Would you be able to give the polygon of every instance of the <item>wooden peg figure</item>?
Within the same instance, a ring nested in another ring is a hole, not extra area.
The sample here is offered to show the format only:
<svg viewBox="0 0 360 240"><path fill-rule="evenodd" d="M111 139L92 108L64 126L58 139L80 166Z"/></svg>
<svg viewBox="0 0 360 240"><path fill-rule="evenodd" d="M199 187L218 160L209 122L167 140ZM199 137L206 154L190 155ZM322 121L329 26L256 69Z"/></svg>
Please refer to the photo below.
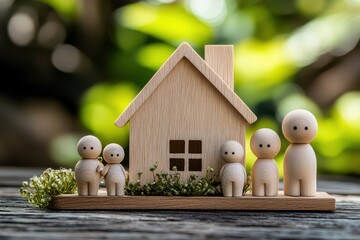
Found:
<svg viewBox="0 0 360 240"><path fill-rule="evenodd" d="M105 178L105 182L107 190L107 196L120 196L124 195L124 191L126 175L126 171L120 163L124 158L125 154L123 148L118 144L113 143L106 146L103 151L103 155L104 159L107 163L107 164L102 171L101 174Z"/></svg>
<svg viewBox="0 0 360 240"><path fill-rule="evenodd" d="M241 197L242 195L244 184L246 180L246 173L245 169L241 163L244 156L244 148L239 142L231 140L224 143L221 147L221 155L222 159L226 162L223 166L220 172L220 176L221 180L223 195L226 197Z"/></svg>
<svg viewBox="0 0 360 240"><path fill-rule="evenodd" d="M279 137L276 132L267 128L263 128L256 131L253 135L250 141L250 146L252 151L257 158L254 165L252 169L252 192L253 196L277 196L278 192L279 174L277 165L274 159L280 150L281 142Z"/></svg>
<svg viewBox="0 0 360 240"><path fill-rule="evenodd" d="M284 191L285 195L294 196L304 196L308 197L315 196L316 192L316 171L317 165L315 152L309 143L314 139L318 130L318 125L315 117L310 111L299 109L288 113L283 120L282 125L282 131L286 139L291 143L285 152L284 161Z"/></svg>
<svg viewBox="0 0 360 240"><path fill-rule="evenodd" d="M77 184L78 192L79 196L97 196L100 182L100 172L102 169L102 164L98 161L98 157L101 153L102 147L100 140L96 137L91 135L87 135L80 139L77 146L77 150L82 159L78 161L75 167L75 176Z"/></svg>

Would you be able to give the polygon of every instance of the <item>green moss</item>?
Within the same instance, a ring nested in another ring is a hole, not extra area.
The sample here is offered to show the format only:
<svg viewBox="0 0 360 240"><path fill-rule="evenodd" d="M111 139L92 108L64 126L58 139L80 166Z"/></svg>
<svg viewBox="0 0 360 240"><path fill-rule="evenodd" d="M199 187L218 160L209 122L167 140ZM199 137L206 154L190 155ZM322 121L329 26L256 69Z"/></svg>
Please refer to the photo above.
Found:
<svg viewBox="0 0 360 240"><path fill-rule="evenodd" d="M70 194L75 192L77 188L75 178L75 172L71 169L66 169L62 168L58 170L48 168L39 177L35 176L30 179L29 182L25 181L22 183L22 187L20 189L20 193L22 196L27 198L28 202L40 208L45 208L49 207L53 196L57 196L63 194Z"/></svg>
<svg viewBox="0 0 360 240"><path fill-rule="evenodd" d="M135 183L131 183L127 178L125 189L125 195L151 195L174 196L222 196L221 183L215 180L215 176L214 169L210 167L207 168L207 172L205 177L201 178L194 175L191 175L186 183L180 181L180 173L174 167L172 173L167 173L163 172L157 173L155 171L159 165L155 164L150 170L153 176L153 181L145 185L141 185L141 173L138 174L138 179ZM251 179L249 176L244 187L244 194L250 189Z"/></svg>
<svg viewBox="0 0 360 240"><path fill-rule="evenodd" d="M200 178L194 175L191 175L186 183L180 181L180 174L175 167L171 173L167 173L163 172L157 173L154 171L159 167L156 163L150 170L153 175L153 182L141 186L141 173L138 174L138 179L135 183L131 183L127 178L125 189L125 195L151 195L174 196L222 196L221 183L215 180L214 168L208 167L207 170L206 177ZM40 177L34 176L28 181L23 182L20 192L23 197L26 197L29 202L40 208L45 208L49 207L52 199L52 197L64 194L70 194L75 192L77 190L74 170L61 168L58 170L47 168ZM249 174L244 187L244 194L251 189L251 178Z"/></svg>

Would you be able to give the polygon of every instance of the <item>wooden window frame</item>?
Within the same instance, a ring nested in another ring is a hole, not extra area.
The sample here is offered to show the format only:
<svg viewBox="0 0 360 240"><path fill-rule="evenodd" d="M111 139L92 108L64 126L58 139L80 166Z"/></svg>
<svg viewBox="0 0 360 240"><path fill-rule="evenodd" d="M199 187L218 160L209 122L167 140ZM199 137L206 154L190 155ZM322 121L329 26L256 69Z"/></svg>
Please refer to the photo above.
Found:
<svg viewBox="0 0 360 240"><path fill-rule="evenodd" d="M173 171L173 167L175 166L177 167L177 171L182 172L202 172L203 168L202 145L202 140L194 140L171 139L169 142L169 165L170 171Z"/></svg>

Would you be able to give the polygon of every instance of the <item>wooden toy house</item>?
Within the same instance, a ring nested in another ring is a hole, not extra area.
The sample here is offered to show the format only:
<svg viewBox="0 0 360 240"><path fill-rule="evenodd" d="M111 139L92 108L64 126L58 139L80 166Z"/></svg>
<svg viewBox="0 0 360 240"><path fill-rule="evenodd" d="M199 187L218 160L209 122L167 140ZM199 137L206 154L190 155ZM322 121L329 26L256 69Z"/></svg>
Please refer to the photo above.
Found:
<svg viewBox="0 0 360 240"><path fill-rule="evenodd" d="M233 46L221 45L209 45L205 47L205 61L186 43L182 43L156 73L123 113L119 116L115 123L119 128L130 122L130 145L129 176L131 182L137 181L138 173L142 173L141 181L146 184L153 179L149 168L158 162L158 169L169 172L175 165L184 181L192 174L204 176L208 166L212 167L218 175L223 163L220 156L220 147L226 140L235 140L245 146L245 139L246 125L253 123L257 119L255 115L237 95L234 91L233 66ZM245 165L245 158L241 164Z"/></svg>
<svg viewBox="0 0 360 240"><path fill-rule="evenodd" d="M183 181L187 181L191 174L204 176L210 165L217 175L224 164L220 152L221 147L227 140L235 140L245 146L245 139L246 125L256 121L256 116L234 92L233 71L233 47L223 45L205 46L205 60L200 57L188 44L184 43L174 52L115 122L117 126L122 127L130 121L130 153L129 172L130 182L135 182L138 177L138 173L142 173L141 184L150 183L153 179L150 169L155 163L159 164L157 170L169 172L175 165L181 175ZM247 195L240 197L204 196L197 197L177 196L108 196L104 190L100 190L98 196L80 196L76 194L64 194L53 198L51 209L86 209L101 210L110 209L127 210L131 209L144 210L251 210L330 211L336 210L335 199L324 192L318 192L312 197L297 197L285 196L282 190L272 197ZM246 165L244 156L242 164Z"/></svg>

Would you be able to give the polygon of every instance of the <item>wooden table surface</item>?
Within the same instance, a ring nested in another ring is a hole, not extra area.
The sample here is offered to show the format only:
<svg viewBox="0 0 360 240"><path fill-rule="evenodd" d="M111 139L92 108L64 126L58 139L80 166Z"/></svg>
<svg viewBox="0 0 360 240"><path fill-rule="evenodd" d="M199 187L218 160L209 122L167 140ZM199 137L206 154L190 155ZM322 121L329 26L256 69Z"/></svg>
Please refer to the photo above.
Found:
<svg viewBox="0 0 360 240"><path fill-rule="evenodd" d="M22 181L27 180L35 174L39 175L44 169L25 169L0 167L0 239L14 239L18 238L35 239L96 239L100 238L113 239L131 239L135 238L152 239L226 239L230 238L261 239L360 239L360 179L353 178L349 179L331 177L327 178L321 177L318 183L318 190L327 192L336 197L336 211L324 213L320 212L243 211L239 212L233 211L60 211L40 210L27 203L19 194L18 190Z"/></svg>

